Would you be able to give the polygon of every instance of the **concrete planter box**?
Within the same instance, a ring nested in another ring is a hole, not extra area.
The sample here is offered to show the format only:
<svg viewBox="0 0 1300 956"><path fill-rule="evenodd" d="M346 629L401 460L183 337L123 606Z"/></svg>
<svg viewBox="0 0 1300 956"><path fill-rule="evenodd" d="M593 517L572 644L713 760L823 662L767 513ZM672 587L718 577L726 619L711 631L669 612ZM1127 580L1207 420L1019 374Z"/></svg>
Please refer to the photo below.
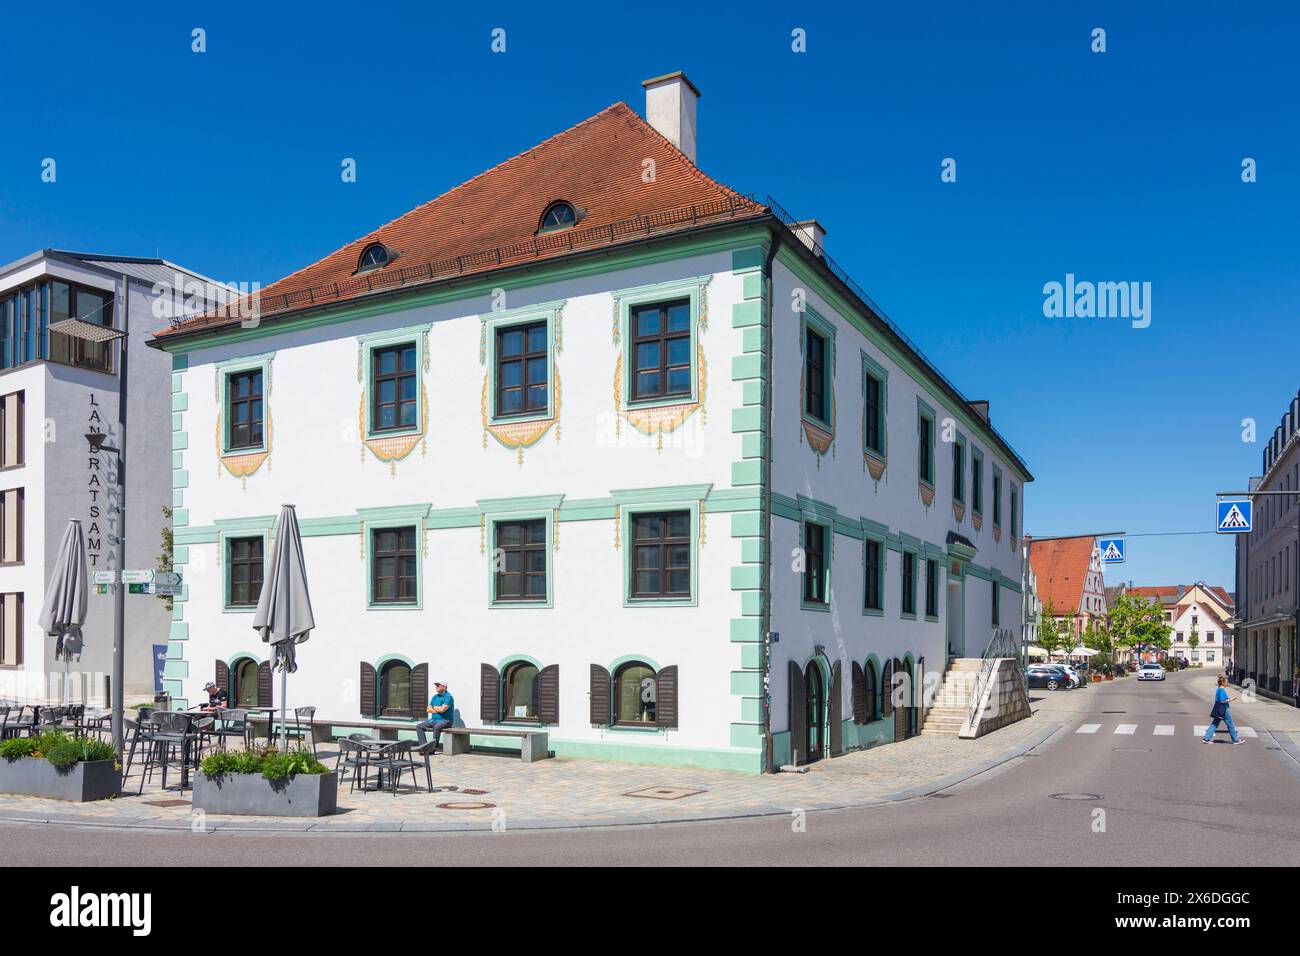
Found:
<svg viewBox="0 0 1300 956"><path fill-rule="evenodd" d="M237 815L318 817L335 813L337 808L337 773L295 775L287 781L272 782L257 774L227 774L212 778L198 771L194 778L192 808L213 813Z"/></svg>
<svg viewBox="0 0 1300 956"><path fill-rule="evenodd" d="M43 757L22 757L14 760L0 759L0 793L19 794L79 802L98 800L119 794L121 787L120 772L115 768L113 760L79 762L67 769L60 770Z"/></svg>

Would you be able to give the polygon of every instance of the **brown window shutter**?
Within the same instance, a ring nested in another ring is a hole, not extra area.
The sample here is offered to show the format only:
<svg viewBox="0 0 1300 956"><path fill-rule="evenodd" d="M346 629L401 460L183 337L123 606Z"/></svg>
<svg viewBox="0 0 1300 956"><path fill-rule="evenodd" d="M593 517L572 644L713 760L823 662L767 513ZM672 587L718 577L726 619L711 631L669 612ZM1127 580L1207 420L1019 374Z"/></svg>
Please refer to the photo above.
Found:
<svg viewBox="0 0 1300 956"><path fill-rule="evenodd" d="M829 708L830 735L830 750L832 755L843 754L842 682L842 662L836 661L832 668Z"/></svg>
<svg viewBox="0 0 1300 956"><path fill-rule="evenodd" d="M864 724L868 721L867 714L866 684L864 670L858 662L854 660L851 672L854 723Z"/></svg>
<svg viewBox="0 0 1300 956"><path fill-rule="evenodd" d="M360 716L374 718L377 714L377 679L375 667L367 662L363 661L360 664L360 682L359 686Z"/></svg>
<svg viewBox="0 0 1300 956"><path fill-rule="evenodd" d="M893 714L892 691L893 660L886 662L883 669L880 689L881 699L881 717L889 717Z"/></svg>
<svg viewBox="0 0 1300 956"><path fill-rule="evenodd" d="M674 728L678 727L678 667L674 665L660 669L656 678L656 724L661 727Z"/></svg>
<svg viewBox="0 0 1300 956"><path fill-rule="evenodd" d="M215 669L215 681L218 687L226 691L230 698L231 706L235 704L234 697L234 693L230 683L230 672L229 667L225 661L217 659Z"/></svg>
<svg viewBox="0 0 1300 956"><path fill-rule="evenodd" d="M480 720L488 722L496 722L501 720L500 707L500 674L495 666L482 662L480 670Z"/></svg>
<svg viewBox="0 0 1300 956"><path fill-rule="evenodd" d="M258 666L257 677L258 707L273 707L273 689L271 667L270 661L263 661Z"/></svg>
<svg viewBox="0 0 1300 956"><path fill-rule="evenodd" d="M410 692L409 715L414 719L422 720L427 716L426 708L430 699L428 681L428 663L422 663L412 668L410 678Z"/></svg>
<svg viewBox="0 0 1300 956"><path fill-rule="evenodd" d="M802 670L796 662L790 661L788 667L789 695L789 725L791 756L791 762L797 765L802 762L807 762L807 713L806 688Z"/></svg>
<svg viewBox="0 0 1300 956"><path fill-rule="evenodd" d="M538 717L539 722L545 724L559 724L559 686L558 665L553 664L545 667L540 671L537 679L539 692Z"/></svg>
<svg viewBox="0 0 1300 956"><path fill-rule="evenodd" d="M611 681L609 672L602 666L597 664L590 664L590 723L595 726L607 726L611 721Z"/></svg>

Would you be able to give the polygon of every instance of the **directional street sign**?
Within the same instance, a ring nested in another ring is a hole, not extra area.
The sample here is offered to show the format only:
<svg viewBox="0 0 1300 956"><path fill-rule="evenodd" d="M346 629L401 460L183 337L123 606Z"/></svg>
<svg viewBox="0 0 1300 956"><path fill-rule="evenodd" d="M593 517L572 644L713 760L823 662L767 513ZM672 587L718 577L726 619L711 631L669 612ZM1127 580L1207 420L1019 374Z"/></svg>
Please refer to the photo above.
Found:
<svg viewBox="0 0 1300 956"><path fill-rule="evenodd" d="M118 583L115 571L108 571L94 571L92 577L93 583L97 585L105 585Z"/></svg>
<svg viewBox="0 0 1300 956"><path fill-rule="evenodd" d="M176 596L182 594L182 588L178 585L162 584L156 583L148 585L146 593L152 594L158 596Z"/></svg>
<svg viewBox="0 0 1300 956"><path fill-rule="evenodd" d="M155 571L152 578L152 583L159 586L178 587L181 583L181 575L175 572Z"/></svg>
<svg viewBox="0 0 1300 956"><path fill-rule="evenodd" d="M1124 538L1101 538L1098 543L1101 553L1101 559L1104 564L1115 564L1124 563L1126 556L1126 542Z"/></svg>
<svg viewBox="0 0 1300 956"><path fill-rule="evenodd" d="M1248 533L1252 530L1253 510L1253 502L1249 500L1219 500L1217 504L1217 533Z"/></svg>
<svg viewBox="0 0 1300 956"><path fill-rule="evenodd" d="M146 584L153 581L155 573L152 569L124 569L121 573L121 579L123 583L132 584Z"/></svg>

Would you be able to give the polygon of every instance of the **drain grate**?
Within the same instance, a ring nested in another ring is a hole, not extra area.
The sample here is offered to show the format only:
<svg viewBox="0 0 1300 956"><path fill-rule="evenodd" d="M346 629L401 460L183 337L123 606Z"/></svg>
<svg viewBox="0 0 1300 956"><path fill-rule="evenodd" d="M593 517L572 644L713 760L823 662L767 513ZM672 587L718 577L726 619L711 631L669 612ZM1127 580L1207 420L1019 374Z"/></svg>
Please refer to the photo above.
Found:
<svg viewBox="0 0 1300 956"><path fill-rule="evenodd" d="M1098 801L1104 798L1101 795L1093 793L1079 792L1073 793L1059 793L1049 794L1049 798L1057 800L1072 801Z"/></svg>
<svg viewBox="0 0 1300 956"><path fill-rule="evenodd" d="M491 793L488 790L471 788L461 788L458 792L469 795L485 795Z"/></svg>
<svg viewBox="0 0 1300 956"><path fill-rule="evenodd" d="M669 787L651 787L625 793L623 796L664 800L675 800L707 792L703 790L697 790Z"/></svg>
<svg viewBox="0 0 1300 956"><path fill-rule="evenodd" d="M191 806L191 800L173 799L165 799L154 801L143 801L143 805L163 807Z"/></svg>

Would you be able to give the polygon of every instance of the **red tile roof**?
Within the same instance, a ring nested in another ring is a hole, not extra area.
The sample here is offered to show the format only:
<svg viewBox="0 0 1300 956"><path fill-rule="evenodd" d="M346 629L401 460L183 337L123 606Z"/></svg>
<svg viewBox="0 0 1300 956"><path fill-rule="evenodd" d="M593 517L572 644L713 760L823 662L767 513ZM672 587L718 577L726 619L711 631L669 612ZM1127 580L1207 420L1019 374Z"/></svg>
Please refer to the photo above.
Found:
<svg viewBox="0 0 1300 956"><path fill-rule="evenodd" d="M1031 566L1037 579L1037 591L1040 600L1045 609L1050 602L1058 616L1079 614L1095 541L1094 537L1073 537L1038 540L1031 540L1029 554Z"/></svg>
<svg viewBox="0 0 1300 956"><path fill-rule="evenodd" d="M648 235L687 229L704 222L766 215L767 209L708 177L622 101L473 178L260 291L259 307L262 318L312 306L346 301L391 288L414 285L643 238ZM554 200L567 200L579 210L580 221L570 229L537 236L543 211ZM205 313L158 332L158 337L237 324L238 314ZM373 242L382 242L399 255L386 268L356 275L360 254ZM649 159L655 164L653 180L644 181Z"/></svg>
<svg viewBox="0 0 1300 956"><path fill-rule="evenodd" d="M1198 585L1191 585L1171 585L1131 587L1126 589L1127 593L1143 597L1149 600L1153 599L1168 603L1176 603L1185 595ZM1210 586L1202 584L1200 587L1213 598L1221 603L1222 607L1228 611L1232 611L1235 603L1229 593L1222 586Z"/></svg>

